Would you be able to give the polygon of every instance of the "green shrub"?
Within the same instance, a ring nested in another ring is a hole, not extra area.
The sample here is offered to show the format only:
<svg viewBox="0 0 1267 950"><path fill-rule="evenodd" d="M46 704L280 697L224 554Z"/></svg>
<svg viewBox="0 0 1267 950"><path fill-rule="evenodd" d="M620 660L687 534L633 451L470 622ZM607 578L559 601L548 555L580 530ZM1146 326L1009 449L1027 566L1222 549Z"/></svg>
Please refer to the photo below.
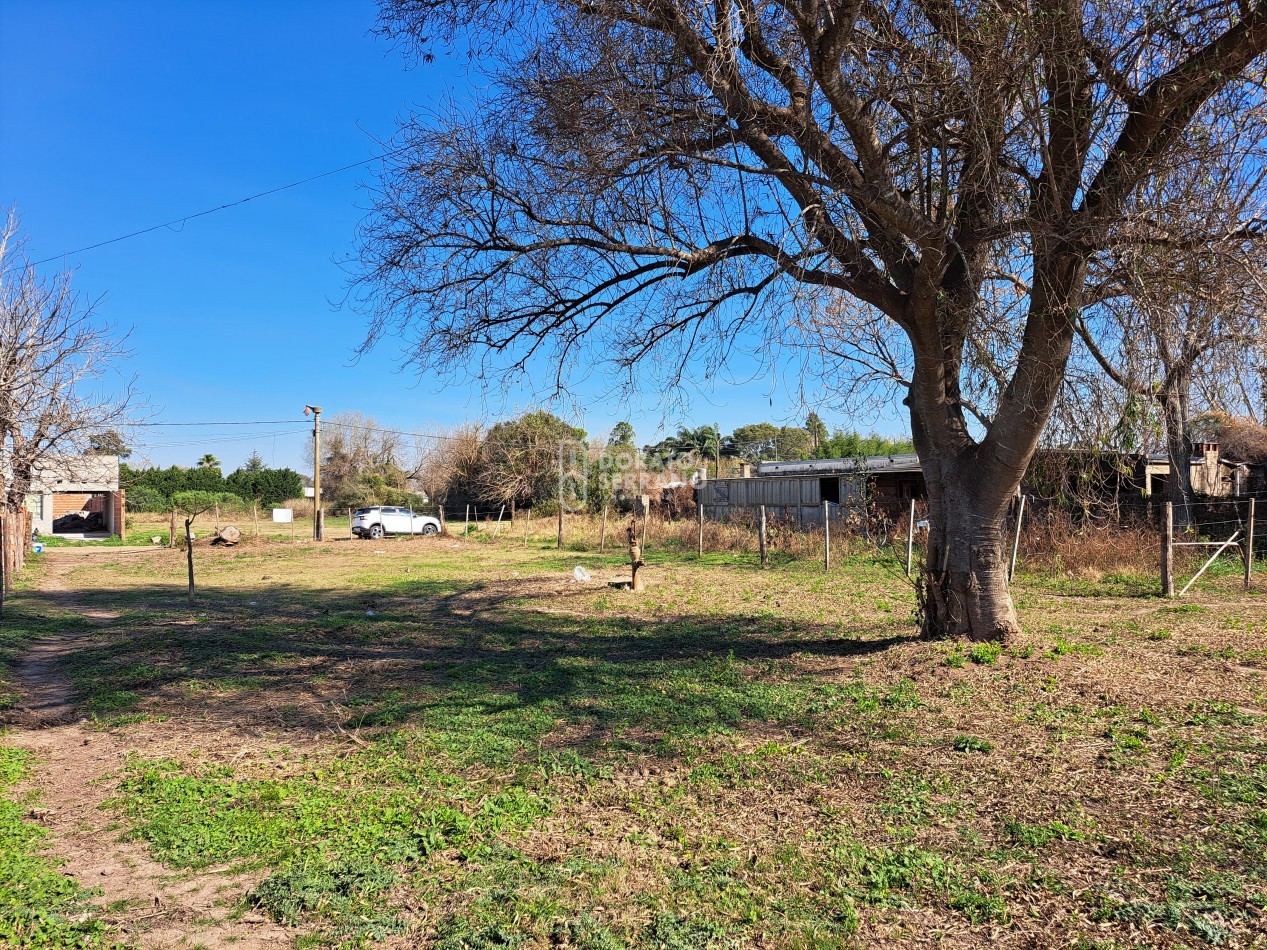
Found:
<svg viewBox="0 0 1267 950"><path fill-rule="evenodd" d="M127 490L125 497L126 510L130 512L160 512L169 510L170 506L168 497L156 489L145 485L138 485Z"/></svg>
<svg viewBox="0 0 1267 950"><path fill-rule="evenodd" d="M969 654L969 658L976 664L993 664L1001 654L1003 649L1001 645L996 643L978 643L973 646Z"/></svg>
<svg viewBox="0 0 1267 950"><path fill-rule="evenodd" d="M956 751L965 752L975 752L988 753L992 751L993 745L988 741L973 737L964 735L960 735L955 738L953 742L953 747Z"/></svg>

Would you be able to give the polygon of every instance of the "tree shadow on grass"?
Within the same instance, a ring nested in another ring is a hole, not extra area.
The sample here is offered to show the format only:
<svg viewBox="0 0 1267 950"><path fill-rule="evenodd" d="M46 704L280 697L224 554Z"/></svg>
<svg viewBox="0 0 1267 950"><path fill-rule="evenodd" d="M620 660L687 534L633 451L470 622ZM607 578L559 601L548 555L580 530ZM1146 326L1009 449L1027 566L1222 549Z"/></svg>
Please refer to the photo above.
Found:
<svg viewBox="0 0 1267 950"><path fill-rule="evenodd" d="M338 729L385 729L414 725L420 735L451 755L490 763L509 761L535 750L609 742L645 748L668 737L690 737L762 723L805 729L865 687L822 677L814 658L860 659L917 639L895 621L854 628L846 635L826 624L800 624L795 630L771 629L772 617L748 612L630 615L592 609L593 588L527 579L502 583L397 582L376 588L317 591L273 583L264 594L204 590L198 617L174 607L170 588L143 584L112 592L84 592L84 603L118 610L119 618L106 627L80 633L64 650L64 664L84 712L105 720L144 713L227 721L248 730L282 730L315 739ZM32 593L21 605L32 618L40 616L39 593Z"/></svg>

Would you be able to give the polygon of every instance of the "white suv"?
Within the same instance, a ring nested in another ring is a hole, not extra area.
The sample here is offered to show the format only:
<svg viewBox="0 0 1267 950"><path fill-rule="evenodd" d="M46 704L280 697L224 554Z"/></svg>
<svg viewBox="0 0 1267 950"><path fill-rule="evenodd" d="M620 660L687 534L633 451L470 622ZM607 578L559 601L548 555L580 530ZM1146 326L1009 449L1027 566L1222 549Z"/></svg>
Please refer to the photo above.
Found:
<svg viewBox="0 0 1267 950"><path fill-rule="evenodd" d="M358 536L379 539L388 534L410 534L433 535L441 532L441 522L433 517L417 514L408 508L380 506L359 509L354 512L351 528L353 534Z"/></svg>

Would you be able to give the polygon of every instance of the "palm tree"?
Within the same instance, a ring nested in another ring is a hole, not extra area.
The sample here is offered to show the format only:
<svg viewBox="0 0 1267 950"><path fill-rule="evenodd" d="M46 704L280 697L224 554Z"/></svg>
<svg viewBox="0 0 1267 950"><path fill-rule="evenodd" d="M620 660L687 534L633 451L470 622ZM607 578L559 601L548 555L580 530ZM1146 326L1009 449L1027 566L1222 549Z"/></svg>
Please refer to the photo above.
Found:
<svg viewBox="0 0 1267 950"><path fill-rule="evenodd" d="M693 429L680 428L676 436L668 440L674 449L680 452L695 452L706 465L709 459L716 460L717 476L719 478L721 441L719 426L704 425Z"/></svg>
<svg viewBox="0 0 1267 950"><path fill-rule="evenodd" d="M220 460L211 453L207 453L199 459L198 466L201 468L218 468L221 464Z"/></svg>

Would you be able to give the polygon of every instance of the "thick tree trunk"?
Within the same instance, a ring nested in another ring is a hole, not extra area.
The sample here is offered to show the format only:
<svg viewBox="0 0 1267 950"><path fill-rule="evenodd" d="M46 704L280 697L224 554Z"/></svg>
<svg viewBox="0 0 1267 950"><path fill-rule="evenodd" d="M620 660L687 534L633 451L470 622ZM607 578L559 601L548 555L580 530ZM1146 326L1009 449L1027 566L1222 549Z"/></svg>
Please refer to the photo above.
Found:
<svg viewBox="0 0 1267 950"><path fill-rule="evenodd" d="M925 471L934 470L933 478L926 477L929 495L930 529L924 584L923 634L934 637L962 637L974 640L1013 643L1020 634L1020 626L1010 594L1008 580L1008 547L1005 519L1011 493L987 489L979 479L973 479L972 466L950 464L951 471L939 479L933 466L925 466Z"/></svg>
<svg viewBox="0 0 1267 950"><path fill-rule="evenodd" d="M929 495L930 531L924 581L923 626L924 635L1009 643L1020 637L1020 624L1009 592L1006 512L1028 467L1059 390L1071 348L1083 274L1081 250L1049 239L1036 248L1031 308L1018 361L981 439L973 438L966 421L960 386L965 339L978 301L966 272L958 284L950 276L940 289L916 295L906 316L915 360L908 401L914 438Z"/></svg>
<svg viewBox="0 0 1267 950"><path fill-rule="evenodd" d="M1191 507L1193 496L1193 487L1191 473L1192 446L1188 436L1189 395L1190 382L1186 374L1172 374L1167 383L1166 390L1158 396L1162 404L1163 415L1170 471L1167 481L1167 499L1173 504L1174 524L1177 529L1186 530L1192 524Z"/></svg>

